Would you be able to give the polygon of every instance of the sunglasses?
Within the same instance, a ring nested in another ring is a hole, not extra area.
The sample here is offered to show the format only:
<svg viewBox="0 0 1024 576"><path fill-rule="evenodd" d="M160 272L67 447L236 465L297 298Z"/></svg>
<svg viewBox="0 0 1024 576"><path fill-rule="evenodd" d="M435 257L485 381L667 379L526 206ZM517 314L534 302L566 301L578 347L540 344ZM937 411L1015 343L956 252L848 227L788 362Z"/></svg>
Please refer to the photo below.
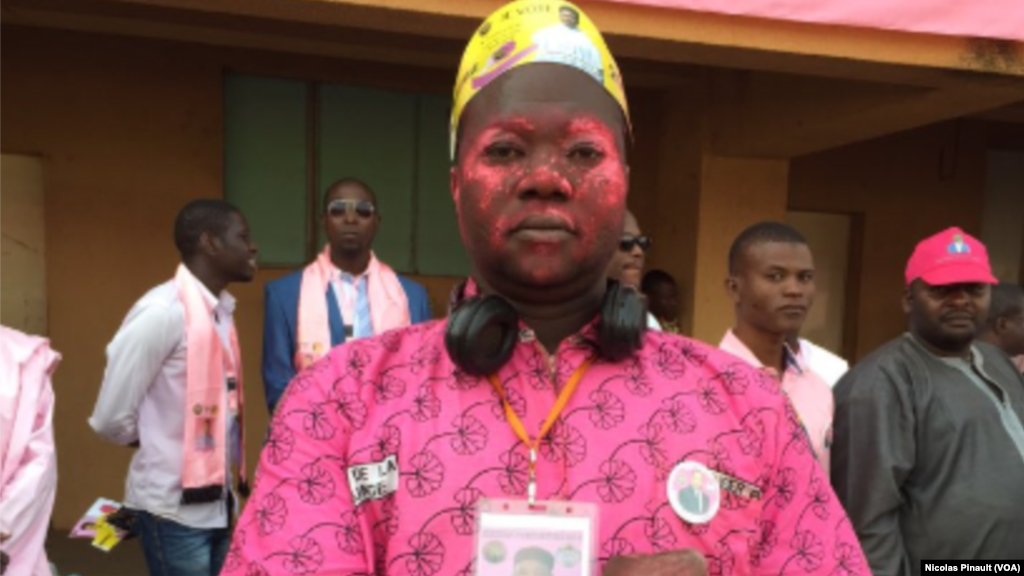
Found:
<svg viewBox="0 0 1024 576"><path fill-rule="evenodd" d="M647 236L640 235L642 236L623 235L620 241L619 247L622 252L631 252L635 246L639 246L642 251L646 253L651 248L651 239Z"/></svg>
<svg viewBox="0 0 1024 576"><path fill-rule="evenodd" d="M360 218L367 219L371 217L375 214L375 206L371 201L364 200L336 199L329 203L327 209L328 214L333 217L339 217L346 214L351 210L355 212Z"/></svg>

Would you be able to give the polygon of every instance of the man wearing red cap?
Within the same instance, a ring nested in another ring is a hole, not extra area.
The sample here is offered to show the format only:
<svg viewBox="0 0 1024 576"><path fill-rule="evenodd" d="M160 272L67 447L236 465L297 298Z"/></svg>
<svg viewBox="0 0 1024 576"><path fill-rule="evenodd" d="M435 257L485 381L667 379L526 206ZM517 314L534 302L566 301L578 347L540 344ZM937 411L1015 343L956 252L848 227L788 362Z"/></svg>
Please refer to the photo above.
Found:
<svg viewBox="0 0 1024 576"><path fill-rule="evenodd" d="M951 228L920 242L907 264L903 305L911 330L865 358L837 384L831 476L835 491L848 512L875 576L920 574L922 559L1019 559L1024 542L1024 381L1007 357L992 346L974 340L988 311L993 278L985 246L959 229Z"/></svg>

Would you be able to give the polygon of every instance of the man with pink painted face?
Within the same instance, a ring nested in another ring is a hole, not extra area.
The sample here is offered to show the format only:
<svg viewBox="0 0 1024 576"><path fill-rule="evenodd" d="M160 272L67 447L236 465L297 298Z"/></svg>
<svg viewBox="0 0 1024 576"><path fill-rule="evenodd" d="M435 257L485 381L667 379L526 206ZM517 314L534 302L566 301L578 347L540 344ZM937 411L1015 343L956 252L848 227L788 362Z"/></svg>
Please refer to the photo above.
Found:
<svg viewBox="0 0 1024 576"><path fill-rule="evenodd" d="M292 380L277 412L257 472L256 487L238 526L223 574L360 574L430 576L508 573L512 559L491 556L474 540L484 520L481 504L507 499L524 506L532 501L594 510L593 547L579 551L586 575L865 574L865 562L852 530L777 383L730 355L689 339L645 331L644 308L637 292L606 280L608 265L620 241L628 186L628 114L614 63L593 23L581 11L578 27L602 56L595 66L531 60L539 48L528 43L532 31L558 22L560 1L521 0L500 8L476 31L464 58L453 108L451 188L473 270L449 318L342 345ZM516 46L505 59L509 67L488 82L476 82L473 70L483 70L495 42L504 43ZM701 471L706 505L689 511L678 496L695 471Z"/></svg>

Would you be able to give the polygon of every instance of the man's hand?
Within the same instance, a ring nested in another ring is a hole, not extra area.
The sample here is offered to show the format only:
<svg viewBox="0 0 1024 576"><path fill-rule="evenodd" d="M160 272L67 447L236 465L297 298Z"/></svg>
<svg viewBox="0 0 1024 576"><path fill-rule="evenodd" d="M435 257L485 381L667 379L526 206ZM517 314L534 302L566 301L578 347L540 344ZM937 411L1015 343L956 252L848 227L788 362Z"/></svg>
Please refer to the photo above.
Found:
<svg viewBox="0 0 1024 576"><path fill-rule="evenodd" d="M606 564L601 576L707 576L707 566L705 558L701 553L691 549L682 550L652 555L618 556L610 559Z"/></svg>

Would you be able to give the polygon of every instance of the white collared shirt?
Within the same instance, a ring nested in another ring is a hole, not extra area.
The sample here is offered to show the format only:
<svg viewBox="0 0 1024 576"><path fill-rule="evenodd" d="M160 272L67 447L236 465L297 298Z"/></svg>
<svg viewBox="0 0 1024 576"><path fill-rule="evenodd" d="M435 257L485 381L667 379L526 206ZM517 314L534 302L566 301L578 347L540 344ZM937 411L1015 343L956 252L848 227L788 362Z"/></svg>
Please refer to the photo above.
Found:
<svg viewBox="0 0 1024 576"><path fill-rule="evenodd" d="M372 336L374 334L360 334L357 328L361 325L357 316L358 290L359 282L369 282L369 270L357 275L350 274L335 267L331 279L335 296L343 322L345 326L346 340ZM369 296L368 292L369 288L367 285L367 299Z"/></svg>
<svg viewBox="0 0 1024 576"><path fill-rule="evenodd" d="M660 323L657 319L652 313L648 312L646 318L646 322L648 330L659 331L663 331Z"/></svg>
<svg viewBox="0 0 1024 576"><path fill-rule="evenodd" d="M800 349L798 354L808 366L833 388L836 384L849 369L849 365L847 361L835 354L807 340L800 338Z"/></svg>
<svg viewBox="0 0 1024 576"><path fill-rule="evenodd" d="M132 459L126 483L125 506L143 510L193 528L224 528L229 524L225 501L181 505L187 357L184 307L179 299L177 284L172 280L152 289L135 304L107 348L107 365L100 393L88 423L100 436L116 444L127 445L139 440L140 444ZM234 354L229 343L236 300L225 291L217 298L201 284L203 296L212 307L214 324L228 355ZM229 418L228 435L228 479L230 484L230 463L237 455L235 418ZM223 405L227 405L227 383Z"/></svg>

